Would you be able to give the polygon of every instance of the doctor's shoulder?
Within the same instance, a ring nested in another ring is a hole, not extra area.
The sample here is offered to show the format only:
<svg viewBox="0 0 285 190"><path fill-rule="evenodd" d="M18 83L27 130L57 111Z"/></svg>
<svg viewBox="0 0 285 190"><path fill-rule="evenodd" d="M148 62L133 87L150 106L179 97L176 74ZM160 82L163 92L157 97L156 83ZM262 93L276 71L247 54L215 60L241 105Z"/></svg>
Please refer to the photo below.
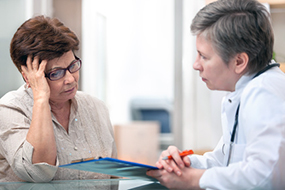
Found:
<svg viewBox="0 0 285 190"><path fill-rule="evenodd" d="M252 95L261 96L265 94L267 94L278 99L283 102L284 100L285 102L285 73L284 73L278 68L274 68L269 70L261 75L251 80L246 86L243 91L242 96L248 96Z"/></svg>

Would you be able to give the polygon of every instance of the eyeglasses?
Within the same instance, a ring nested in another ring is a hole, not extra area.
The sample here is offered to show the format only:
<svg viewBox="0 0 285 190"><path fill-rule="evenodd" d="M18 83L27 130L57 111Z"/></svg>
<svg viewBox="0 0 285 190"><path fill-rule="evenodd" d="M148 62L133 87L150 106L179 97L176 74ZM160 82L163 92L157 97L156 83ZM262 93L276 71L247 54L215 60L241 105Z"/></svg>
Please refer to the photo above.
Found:
<svg viewBox="0 0 285 190"><path fill-rule="evenodd" d="M52 81L58 80L64 77L66 73L67 69L70 73L74 73L81 69L82 61L79 59L81 58L75 57L76 59L73 61L71 63L67 68L62 68L56 69L46 74L45 73L45 77L49 78Z"/></svg>

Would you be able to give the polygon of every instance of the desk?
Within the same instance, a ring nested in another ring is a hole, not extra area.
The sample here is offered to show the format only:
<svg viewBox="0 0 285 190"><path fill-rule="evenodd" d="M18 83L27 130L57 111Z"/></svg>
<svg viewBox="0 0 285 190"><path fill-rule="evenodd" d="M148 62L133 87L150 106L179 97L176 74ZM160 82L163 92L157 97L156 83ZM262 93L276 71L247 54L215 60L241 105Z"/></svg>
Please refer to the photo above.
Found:
<svg viewBox="0 0 285 190"><path fill-rule="evenodd" d="M168 189L158 183L154 183L150 181L139 180L129 179L124 179L118 178L120 179L108 179L86 180L67 180L53 181L49 183L36 183L14 182L8 182L0 183L0 190L79 190L77 189L84 190L99 190L97 189L104 190L128 190L126 189L135 190L149 190L153 189L158 190L163 190Z"/></svg>

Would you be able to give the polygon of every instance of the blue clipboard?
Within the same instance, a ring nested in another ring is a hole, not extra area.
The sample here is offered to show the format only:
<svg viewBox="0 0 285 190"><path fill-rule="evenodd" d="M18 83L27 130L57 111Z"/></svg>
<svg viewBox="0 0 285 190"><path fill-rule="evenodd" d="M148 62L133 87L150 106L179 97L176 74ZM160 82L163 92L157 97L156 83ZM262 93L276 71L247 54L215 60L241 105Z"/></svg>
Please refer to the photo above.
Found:
<svg viewBox="0 0 285 190"><path fill-rule="evenodd" d="M139 163L122 160L108 157L104 157L106 158L102 158L85 161L72 163L70 164L62 165L58 166L61 167L80 170L93 172L106 174L119 177L125 177L135 179L142 179L154 181L158 181L156 179L146 175L147 170L156 170L159 168L149 165L147 165Z"/></svg>

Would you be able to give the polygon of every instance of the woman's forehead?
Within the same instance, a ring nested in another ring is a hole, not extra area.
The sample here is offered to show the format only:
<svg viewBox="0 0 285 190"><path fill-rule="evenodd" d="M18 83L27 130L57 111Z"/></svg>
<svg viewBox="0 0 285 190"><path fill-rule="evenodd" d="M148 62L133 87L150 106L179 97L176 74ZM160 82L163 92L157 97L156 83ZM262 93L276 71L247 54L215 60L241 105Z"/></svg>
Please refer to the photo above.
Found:
<svg viewBox="0 0 285 190"><path fill-rule="evenodd" d="M65 68L69 66L71 62L75 59L75 57L72 51L71 51L64 53L61 57L55 58L51 60L49 60L47 65L46 67L46 71L53 70L51 69L58 68Z"/></svg>

